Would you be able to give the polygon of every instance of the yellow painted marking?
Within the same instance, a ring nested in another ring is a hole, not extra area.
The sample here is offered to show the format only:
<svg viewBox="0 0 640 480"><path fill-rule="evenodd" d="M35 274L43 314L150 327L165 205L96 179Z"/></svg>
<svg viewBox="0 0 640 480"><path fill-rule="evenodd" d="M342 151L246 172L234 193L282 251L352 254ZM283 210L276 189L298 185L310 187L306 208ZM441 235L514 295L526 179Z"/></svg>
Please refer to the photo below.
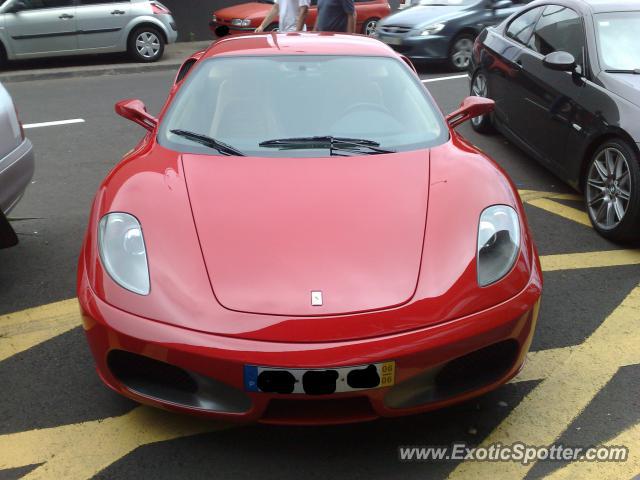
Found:
<svg viewBox="0 0 640 480"><path fill-rule="evenodd" d="M591 223L586 213L582 211L562 204L549 199L550 198L538 198L525 202L531 205L535 206L544 210L575 222L588 227L592 227Z"/></svg>
<svg viewBox="0 0 640 480"><path fill-rule="evenodd" d="M632 250L624 250L602 251L569 254L549 255L540 257L543 270L548 271L567 270L630 265L635 265L640 264L640 250L636 249Z"/></svg>
<svg viewBox="0 0 640 480"><path fill-rule="evenodd" d="M629 479L633 478L640 473L640 452L638 446L640 446L640 424L636 424L616 437L602 443L611 446L627 446L629 449L629 456L626 462L574 462L560 469L545 477L548 480L563 480L584 479L613 480Z"/></svg>
<svg viewBox="0 0 640 480"><path fill-rule="evenodd" d="M226 424L167 412L149 407L138 407L122 416L52 428L42 429L0 436L0 469L9 469L37 463L44 463L22 478L32 480L36 479L89 478L140 446L148 444L226 428Z"/></svg>
<svg viewBox="0 0 640 480"><path fill-rule="evenodd" d="M486 446L495 443L509 444L518 441L533 445L548 445L555 441L614 375L620 366L640 363L640 286L637 286L589 338L583 343L574 347L564 363L556 366L548 377L522 400L509 415L482 443ZM523 466L517 463L473 462L463 462L448 477L452 479L473 478L516 479L524 478L533 465Z"/></svg>
<svg viewBox="0 0 640 480"><path fill-rule="evenodd" d="M0 362L16 354L63 333L81 324L81 321L77 299L71 299L6 315L0 317Z"/></svg>
<svg viewBox="0 0 640 480"><path fill-rule="evenodd" d="M574 347L563 347L554 349L544 350L533 352L529 352L524 367L520 373L511 381L512 383L519 382L537 380L542 380L548 377L558 366L566 361Z"/></svg>
<svg viewBox="0 0 640 480"><path fill-rule="evenodd" d="M578 194L574 194L556 193L543 191L529 190L518 190L519 194L523 202L528 202L535 199L544 198L552 199L580 201L584 198Z"/></svg>

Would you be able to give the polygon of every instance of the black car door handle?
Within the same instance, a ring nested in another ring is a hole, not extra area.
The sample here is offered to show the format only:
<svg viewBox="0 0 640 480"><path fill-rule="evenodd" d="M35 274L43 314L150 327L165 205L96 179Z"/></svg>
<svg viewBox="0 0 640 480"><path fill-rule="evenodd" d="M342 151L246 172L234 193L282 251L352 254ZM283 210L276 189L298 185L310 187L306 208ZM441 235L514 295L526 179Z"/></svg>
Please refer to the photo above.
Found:
<svg viewBox="0 0 640 480"><path fill-rule="evenodd" d="M125 13L125 11L119 10L115 10L111 12L111 15L124 15Z"/></svg>
<svg viewBox="0 0 640 480"><path fill-rule="evenodd" d="M74 15L66 14L66 13L59 16L59 19L70 19L74 18Z"/></svg>

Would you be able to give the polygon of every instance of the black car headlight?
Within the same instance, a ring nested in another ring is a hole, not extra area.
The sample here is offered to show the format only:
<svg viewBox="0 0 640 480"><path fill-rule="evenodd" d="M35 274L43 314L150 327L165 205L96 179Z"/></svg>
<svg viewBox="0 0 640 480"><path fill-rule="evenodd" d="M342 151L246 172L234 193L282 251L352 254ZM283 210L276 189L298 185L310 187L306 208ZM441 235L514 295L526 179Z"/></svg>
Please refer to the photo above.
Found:
<svg viewBox="0 0 640 480"><path fill-rule="evenodd" d="M514 209L506 205L497 205L486 208L481 214L478 229L477 252L477 277L479 286L483 287L496 282L506 275L512 268L518 255L520 247L520 224L518 215Z"/></svg>

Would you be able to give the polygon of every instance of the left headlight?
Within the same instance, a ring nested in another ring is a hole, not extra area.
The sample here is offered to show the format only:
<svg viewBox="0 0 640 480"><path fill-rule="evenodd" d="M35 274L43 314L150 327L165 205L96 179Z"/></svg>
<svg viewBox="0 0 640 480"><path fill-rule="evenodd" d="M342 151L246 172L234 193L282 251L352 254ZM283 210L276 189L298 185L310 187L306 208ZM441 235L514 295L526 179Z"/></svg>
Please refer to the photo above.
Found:
<svg viewBox="0 0 640 480"><path fill-rule="evenodd" d="M506 205L496 205L487 208L481 213L478 230L477 251L477 270L478 284L482 287L494 283L506 275L514 265L520 249L520 225L518 215L514 209Z"/></svg>
<svg viewBox="0 0 640 480"><path fill-rule="evenodd" d="M251 21L250 19L242 19L234 18L236 19L232 19L231 23L232 25L237 26L246 27L250 25Z"/></svg>
<svg viewBox="0 0 640 480"><path fill-rule="evenodd" d="M126 213L117 212L107 214L100 220L98 236L98 249L103 266L114 281L124 288L140 295L148 295L150 290L150 281L145 244L141 225L135 217Z"/></svg>
<svg viewBox="0 0 640 480"><path fill-rule="evenodd" d="M421 33L419 34L422 36L427 36L433 34L439 33L440 31L444 29L445 25L444 23L438 23L436 24L430 25L423 29Z"/></svg>

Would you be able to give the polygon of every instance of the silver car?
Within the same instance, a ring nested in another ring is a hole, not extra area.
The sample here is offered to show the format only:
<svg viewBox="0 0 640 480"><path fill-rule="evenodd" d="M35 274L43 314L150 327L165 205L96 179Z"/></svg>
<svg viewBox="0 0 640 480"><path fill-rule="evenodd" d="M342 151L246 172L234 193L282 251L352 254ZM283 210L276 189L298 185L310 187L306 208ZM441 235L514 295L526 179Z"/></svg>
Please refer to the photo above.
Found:
<svg viewBox="0 0 640 480"><path fill-rule="evenodd" d="M134 60L142 62L154 62L161 58L166 44L175 42L178 34L177 27L170 11L158 1L136 0L0 0L0 65L5 60L127 51Z"/></svg>
<svg viewBox="0 0 640 480"><path fill-rule="evenodd" d="M34 156L32 144L25 136L13 102L5 88L0 83L0 248L13 245L17 240L7 221L5 216L17 203L23 195L32 178L34 171Z"/></svg>

